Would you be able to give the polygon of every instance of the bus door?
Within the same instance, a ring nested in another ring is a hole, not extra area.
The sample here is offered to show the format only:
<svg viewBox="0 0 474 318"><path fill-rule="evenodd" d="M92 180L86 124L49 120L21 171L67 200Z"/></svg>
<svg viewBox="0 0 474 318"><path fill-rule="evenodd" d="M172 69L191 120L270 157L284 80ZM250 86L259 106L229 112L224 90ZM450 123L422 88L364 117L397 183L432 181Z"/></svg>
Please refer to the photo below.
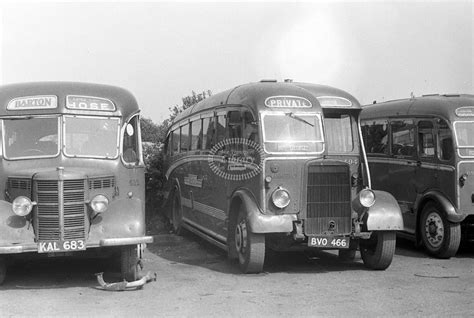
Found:
<svg viewBox="0 0 474 318"><path fill-rule="evenodd" d="M415 201L417 191L415 178L417 165L419 164L415 144L415 127L412 119L398 119L390 121L391 133L391 159L388 172L389 176L391 192L398 201L402 212L405 224L413 218L413 205Z"/></svg>

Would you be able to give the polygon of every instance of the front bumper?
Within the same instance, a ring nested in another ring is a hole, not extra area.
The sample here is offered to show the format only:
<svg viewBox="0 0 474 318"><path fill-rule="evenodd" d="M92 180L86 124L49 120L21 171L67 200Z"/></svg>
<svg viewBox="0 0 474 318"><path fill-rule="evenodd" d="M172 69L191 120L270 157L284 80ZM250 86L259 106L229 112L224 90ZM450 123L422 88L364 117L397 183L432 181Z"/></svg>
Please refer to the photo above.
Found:
<svg viewBox="0 0 474 318"><path fill-rule="evenodd" d="M138 244L153 243L153 236L143 236L141 237L115 238L102 239L98 242L88 242L85 249L93 248L115 246L133 245ZM38 252L38 243L24 243L22 244L16 244L4 245L0 246L0 254L15 254L31 252Z"/></svg>

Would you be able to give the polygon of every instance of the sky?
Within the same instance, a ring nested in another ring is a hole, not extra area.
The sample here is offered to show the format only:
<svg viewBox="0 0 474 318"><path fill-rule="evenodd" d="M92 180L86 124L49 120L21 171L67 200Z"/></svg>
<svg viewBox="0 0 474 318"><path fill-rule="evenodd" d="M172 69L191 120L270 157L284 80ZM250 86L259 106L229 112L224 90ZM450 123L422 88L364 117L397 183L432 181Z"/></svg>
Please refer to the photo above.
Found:
<svg viewBox="0 0 474 318"><path fill-rule="evenodd" d="M210 90L215 93L246 83L267 79L283 79L329 85L345 90L353 95L363 104L424 94L439 93L474 93L474 5L472 0L458 1L365 1L260 2L93 2L0 2L0 83L40 81L75 81L99 83L121 86L132 92L139 102L143 115L158 123L169 116L169 107L181 104L181 98L192 93Z"/></svg>

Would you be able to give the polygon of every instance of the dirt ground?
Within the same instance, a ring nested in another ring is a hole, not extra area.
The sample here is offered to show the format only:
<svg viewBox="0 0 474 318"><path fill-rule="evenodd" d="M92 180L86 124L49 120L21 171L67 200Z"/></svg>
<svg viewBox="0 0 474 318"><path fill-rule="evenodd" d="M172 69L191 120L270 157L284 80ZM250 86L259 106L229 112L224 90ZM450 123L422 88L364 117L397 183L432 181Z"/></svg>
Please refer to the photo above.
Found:
<svg viewBox="0 0 474 318"><path fill-rule="evenodd" d="M155 242L148 245L144 261L144 271L156 272L158 279L135 291L114 292L99 290L94 273L106 270L105 278L109 283L117 279L117 274L110 270L110 265L97 260L54 258L41 261L22 261L11 267L4 285L0 287L0 317L54 316L91 317L197 317L272 317L276 316L323 317L438 316L468 317L474 313L474 247L466 247L450 260L440 260L431 258L415 248L411 242L398 240L396 254L391 266L386 271L370 271L365 268L358 252L355 262L340 263L335 253L321 253L311 259L302 253L286 253L272 254L267 258L263 273L255 275L241 275L237 265L228 261L224 252L191 234L177 236L168 232L161 222L156 222L148 229L155 237Z"/></svg>

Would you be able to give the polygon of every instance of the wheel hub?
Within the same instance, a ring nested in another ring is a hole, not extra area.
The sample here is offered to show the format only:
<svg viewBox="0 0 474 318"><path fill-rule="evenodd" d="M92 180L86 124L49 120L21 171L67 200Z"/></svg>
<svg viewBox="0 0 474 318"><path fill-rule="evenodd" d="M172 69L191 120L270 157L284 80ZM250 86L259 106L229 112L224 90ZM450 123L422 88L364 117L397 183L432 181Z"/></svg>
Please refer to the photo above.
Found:
<svg viewBox="0 0 474 318"><path fill-rule="evenodd" d="M440 216L436 213L430 213L426 219L425 225L425 229L426 237L429 243L434 247L439 247L442 243L444 239L444 228L442 220Z"/></svg>

